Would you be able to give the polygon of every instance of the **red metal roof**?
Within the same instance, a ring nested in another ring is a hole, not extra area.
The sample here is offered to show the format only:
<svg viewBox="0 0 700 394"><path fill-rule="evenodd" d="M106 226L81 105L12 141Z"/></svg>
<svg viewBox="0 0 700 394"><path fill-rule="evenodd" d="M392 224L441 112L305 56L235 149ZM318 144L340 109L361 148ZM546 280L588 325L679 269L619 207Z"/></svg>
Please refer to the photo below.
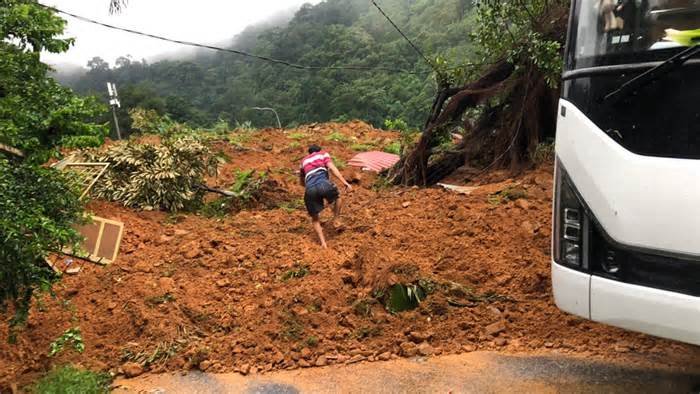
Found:
<svg viewBox="0 0 700 394"><path fill-rule="evenodd" d="M365 152L358 154L349 161L350 166L358 167L368 171L380 172L394 166L400 159L399 155L376 151L369 152Z"/></svg>

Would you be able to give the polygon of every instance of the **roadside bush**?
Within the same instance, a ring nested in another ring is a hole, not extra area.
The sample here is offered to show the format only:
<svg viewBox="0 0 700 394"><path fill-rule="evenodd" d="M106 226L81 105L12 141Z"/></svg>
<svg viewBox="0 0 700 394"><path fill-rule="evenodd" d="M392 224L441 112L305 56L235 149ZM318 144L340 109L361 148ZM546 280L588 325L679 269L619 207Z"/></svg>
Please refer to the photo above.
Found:
<svg viewBox="0 0 700 394"><path fill-rule="evenodd" d="M68 180L56 170L22 164L11 164L0 156L0 189L2 196L0 200L0 312L5 313L10 305L14 310L15 316L10 322L10 330L9 337L12 342L15 337L14 327L26 321L34 290L49 290L56 277L52 269L46 265L44 258L52 251L59 251L65 246L75 246L80 237L71 225L83 221L83 206L78 197L78 193L70 188Z"/></svg>
<svg viewBox="0 0 700 394"><path fill-rule="evenodd" d="M392 120L390 119L386 119L384 123L385 128L388 130L393 130L401 132L407 132L409 127L407 123L407 122L402 119L396 119Z"/></svg>
<svg viewBox="0 0 700 394"><path fill-rule="evenodd" d="M119 202L126 206L145 210L158 209L174 212L201 203L203 193L198 186L203 184L205 175L214 176L217 171L219 159L206 145L196 138L190 136L177 139L165 139L161 145L141 144L128 141L111 146L105 151L92 151L87 153L88 159L92 161L111 163L109 168L93 189L93 194L98 197Z"/></svg>
<svg viewBox="0 0 700 394"><path fill-rule="evenodd" d="M384 148L384 152L390 153L398 155L401 155L401 142L399 141L395 141L388 145Z"/></svg>
<svg viewBox="0 0 700 394"><path fill-rule="evenodd" d="M254 170L237 170L234 184L227 190L235 195L234 196L221 198L202 205L198 212L206 217L222 217L232 212L244 209L261 201L262 199L262 194L265 188L270 186L268 175L264 172L257 172Z"/></svg>
<svg viewBox="0 0 700 394"><path fill-rule="evenodd" d="M64 367L54 369L47 375L30 387L28 391L37 394L101 394L110 392L111 378L109 374L103 373L97 373L87 370L78 369L72 366L62 366Z"/></svg>

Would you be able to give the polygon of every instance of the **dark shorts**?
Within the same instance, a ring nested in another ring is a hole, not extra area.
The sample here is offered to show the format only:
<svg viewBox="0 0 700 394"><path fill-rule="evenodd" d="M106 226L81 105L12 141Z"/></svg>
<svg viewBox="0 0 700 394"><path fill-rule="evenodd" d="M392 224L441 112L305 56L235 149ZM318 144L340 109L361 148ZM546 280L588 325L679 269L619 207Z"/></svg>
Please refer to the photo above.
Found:
<svg viewBox="0 0 700 394"><path fill-rule="evenodd" d="M336 186L332 183L328 181L324 181L316 185L307 188L304 197L305 206L309 214L314 217L321 213L324 208L324 200L331 204L337 200L339 196L339 192Z"/></svg>

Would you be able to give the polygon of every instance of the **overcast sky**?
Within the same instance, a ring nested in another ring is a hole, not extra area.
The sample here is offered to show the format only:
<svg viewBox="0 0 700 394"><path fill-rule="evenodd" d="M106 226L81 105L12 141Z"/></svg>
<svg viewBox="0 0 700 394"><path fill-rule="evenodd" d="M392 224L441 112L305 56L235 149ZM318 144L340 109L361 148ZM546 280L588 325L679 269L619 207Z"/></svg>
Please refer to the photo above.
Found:
<svg viewBox="0 0 700 394"><path fill-rule="evenodd" d="M109 15L109 0L40 0L41 3L69 12L110 24L176 39L205 43L219 43L231 38L248 26L264 20L282 11L297 7L304 3L317 3L321 0L258 0L248 1L236 0L232 1L220 0L130 0L127 7L120 14ZM68 37L76 37L76 45L64 54L46 54L41 58L47 63L56 65L67 63L85 66L88 60L95 56L100 56L112 65L117 57L130 54L136 59L144 58L149 59L181 49L182 46L114 30L91 24L67 16L61 15L68 23L66 32Z"/></svg>

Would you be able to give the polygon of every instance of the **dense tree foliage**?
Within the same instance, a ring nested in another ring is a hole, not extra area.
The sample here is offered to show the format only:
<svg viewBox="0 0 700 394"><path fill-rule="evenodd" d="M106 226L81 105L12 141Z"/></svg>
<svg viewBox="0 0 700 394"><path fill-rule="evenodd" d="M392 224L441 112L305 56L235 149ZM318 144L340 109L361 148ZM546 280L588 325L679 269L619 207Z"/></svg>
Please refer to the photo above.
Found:
<svg viewBox="0 0 700 394"><path fill-rule="evenodd" d="M465 73L458 69L441 73L438 78L439 90L417 146L392 170L392 178L396 183L427 185L435 183L465 163L481 163L485 168L475 174L480 174L495 166L509 165L514 172L531 162L541 142L554 138L559 75L561 67L561 51L565 37L569 0L525 0L521 1L481 0L476 2L474 40L478 53L482 59L483 69L464 82L460 82ZM458 130L463 136L461 143L456 146L445 142L445 137Z"/></svg>
<svg viewBox="0 0 700 394"><path fill-rule="evenodd" d="M88 146L101 144L107 128L88 121L105 110L104 106L96 104L96 99L77 96L48 76L49 68L40 62L39 51L60 52L67 50L72 43L72 39L60 39L66 22L31 0L4 0L0 6L0 142L4 145L20 149L25 153L22 160L0 151L0 310L6 311L9 305L14 311L13 326L26 320L34 289L46 289L54 279L53 272L44 262L45 255L77 242L78 236L71 226L82 219L82 206L77 195L59 172L38 165L57 152L57 148L63 146Z"/></svg>
<svg viewBox="0 0 700 394"><path fill-rule="evenodd" d="M417 74L382 71L349 71L327 70L310 72L267 63L226 53L199 52L198 56L189 60L166 60L152 64L122 56L111 69L101 58L92 59L85 77L71 85L81 92L105 95L105 83L110 80L119 86L123 108L119 118L128 130L130 122L127 115L129 108L142 107L169 114L173 120L200 125L210 125L222 118L230 123L251 121L258 127L275 125L274 115L253 110L254 106L275 107L285 125L337 119L360 118L381 127L386 119L403 118L415 129L424 122L435 92L435 81L430 68L367 0L329 0L314 6L305 5L285 25L274 27L252 27L234 39L234 48L295 63L316 66L366 66L404 69ZM380 3L388 13L431 59L438 55L452 60L452 64L467 62L475 54L469 40L473 18L472 2L464 0L385 0Z"/></svg>

